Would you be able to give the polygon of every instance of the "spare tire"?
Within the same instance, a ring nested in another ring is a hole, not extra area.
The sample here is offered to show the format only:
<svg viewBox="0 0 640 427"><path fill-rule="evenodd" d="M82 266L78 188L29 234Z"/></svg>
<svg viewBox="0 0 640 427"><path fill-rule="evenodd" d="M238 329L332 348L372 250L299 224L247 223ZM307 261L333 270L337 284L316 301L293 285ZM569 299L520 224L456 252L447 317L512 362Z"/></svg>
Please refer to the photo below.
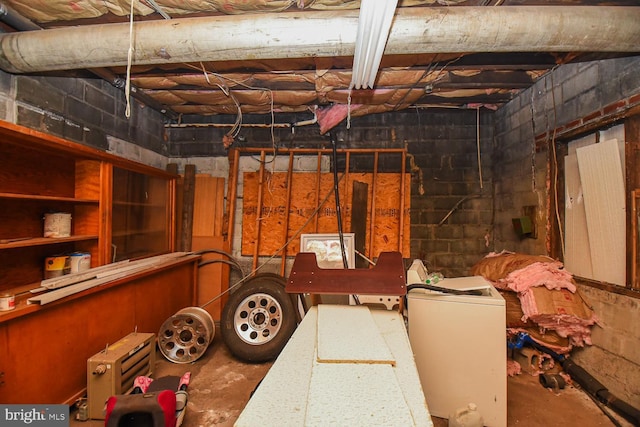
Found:
<svg viewBox="0 0 640 427"><path fill-rule="evenodd" d="M290 295L285 290L285 282L283 278L274 274L265 274L253 277L231 294L222 311L221 318L221 333L223 340L233 355L247 362L263 362L275 359L284 347L293 333L297 325L296 310Z"/></svg>

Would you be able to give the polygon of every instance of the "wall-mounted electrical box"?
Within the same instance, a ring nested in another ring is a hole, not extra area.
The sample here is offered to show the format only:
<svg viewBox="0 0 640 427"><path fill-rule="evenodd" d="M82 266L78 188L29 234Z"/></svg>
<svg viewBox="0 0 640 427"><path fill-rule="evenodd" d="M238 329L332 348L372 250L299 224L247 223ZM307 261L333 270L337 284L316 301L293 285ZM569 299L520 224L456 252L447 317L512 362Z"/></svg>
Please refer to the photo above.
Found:
<svg viewBox="0 0 640 427"><path fill-rule="evenodd" d="M524 206L522 209L522 216L516 218L512 218L513 227L518 236L522 238L537 238L536 221L536 214L537 206Z"/></svg>

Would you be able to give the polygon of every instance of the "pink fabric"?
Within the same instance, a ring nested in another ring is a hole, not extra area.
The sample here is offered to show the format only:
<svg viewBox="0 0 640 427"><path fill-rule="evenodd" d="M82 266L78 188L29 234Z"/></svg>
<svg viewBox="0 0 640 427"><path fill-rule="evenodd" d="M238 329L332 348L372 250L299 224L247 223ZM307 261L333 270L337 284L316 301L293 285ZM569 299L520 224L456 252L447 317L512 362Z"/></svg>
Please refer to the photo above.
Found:
<svg viewBox="0 0 640 427"><path fill-rule="evenodd" d="M540 313L537 306L533 293L529 292L519 293L523 314L522 320L526 321L530 319L537 324L541 331L549 330L553 330L560 336L564 338L569 338L571 344L577 346L591 345L591 327L599 321L593 312L589 319L583 319L574 315L559 313Z"/></svg>
<svg viewBox="0 0 640 427"><path fill-rule="evenodd" d="M178 390L182 390L184 385L184 389L186 389L188 386L190 382L190 378L191 374L190 372L186 372L181 378L179 383Z"/></svg>
<svg viewBox="0 0 640 427"><path fill-rule="evenodd" d="M562 263L558 262L551 262L545 263L541 262L537 262L530 265L510 273L506 278L498 280L500 288L506 288L520 293L525 292L532 287L539 286L544 286L550 290L557 289L567 289L573 293L576 291L576 287L572 280L572 275L562 268Z"/></svg>
<svg viewBox="0 0 640 427"><path fill-rule="evenodd" d="M516 361L508 358L507 363L507 372L508 376L513 377L511 376L519 375L521 372L521 368L520 364Z"/></svg>
<svg viewBox="0 0 640 427"><path fill-rule="evenodd" d="M348 116L349 106L344 104L336 104L329 107L318 109L316 115L318 123L320 127L320 134L323 135L337 125ZM352 112L362 106L359 104L351 104L351 110Z"/></svg>
<svg viewBox="0 0 640 427"><path fill-rule="evenodd" d="M134 380L133 387L133 388L138 387L140 388L143 393L146 393L150 385L153 381L153 379L147 376L139 376Z"/></svg>

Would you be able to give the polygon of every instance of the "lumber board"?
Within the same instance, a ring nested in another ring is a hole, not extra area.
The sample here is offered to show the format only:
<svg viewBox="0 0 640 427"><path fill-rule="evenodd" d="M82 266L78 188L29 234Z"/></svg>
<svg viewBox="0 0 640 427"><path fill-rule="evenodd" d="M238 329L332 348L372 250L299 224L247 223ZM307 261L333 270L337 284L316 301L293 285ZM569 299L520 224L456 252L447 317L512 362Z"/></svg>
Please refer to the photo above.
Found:
<svg viewBox="0 0 640 427"><path fill-rule="evenodd" d="M118 263L113 268L105 269L101 269L97 272L87 271L87 274L93 273L93 277L89 279L84 280L32 297L27 300L28 304L37 304L44 305L91 288L99 286L146 270L150 270L159 267L172 260L190 254L183 252L175 252L171 253L152 257L126 263Z"/></svg>
<svg viewBox="0 0 640 427"><path fill-rule="evenodd" d="M367 234L366 224L369 186L365 183L357 181L353 181L352 198L351 205L352 205L350 222L351 224L351 230L355 235L355 250L361 253L365 253L365 241ZM369 266L368 262L360 256L356 256L355 268L365 268Z"/></svg>
<svg viewBox="0 0 640 427"><path fill-rule="evenodd" d="M593 277L591 254L582 186L580 180L577 157L576 153L565 156L565 246L565 256L564 260L565 268L573 274L582 277L588 278Z"/></svg>
<svg viewBox="0 0 640 427"><path fill-rule="evenodd" d="M624 286L626 279L626 216L624 182L622 167L617 140L609 140L577 149L576 151L584 194L586 215L589 238L594 279Z"/></svg>
<svg viewBox="0 0 640 427"><path fill-rule="evenodd" d="M221 236L223 225L224 189L225 178L214 177L206 174L197 174L195 177L195 189L192 236Z"/></svg>
<svg viewBox="0 0 640 427"><path fill-rule="evenodd" d="M227 299L226 294L212 302L212 300L228 289L229 283L229 266L224 263L217 262L201 266L198 270L197 297L197 305L207 311L212 317L214 321L220 321L222 308ZM228 251L224 238L220 236L193 236L192 241L192 246L194 251L199 251L207 249L216 249ZM229 259L225 256L217 253L203 253L201 262L213 260L224 260Z"/></svg>

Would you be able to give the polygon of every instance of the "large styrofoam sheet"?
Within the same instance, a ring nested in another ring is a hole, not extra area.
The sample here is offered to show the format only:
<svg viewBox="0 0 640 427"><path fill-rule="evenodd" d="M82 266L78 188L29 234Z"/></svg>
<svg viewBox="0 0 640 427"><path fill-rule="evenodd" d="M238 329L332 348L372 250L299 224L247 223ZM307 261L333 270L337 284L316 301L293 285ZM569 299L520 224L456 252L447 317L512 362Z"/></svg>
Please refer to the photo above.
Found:
<svg viewBox="0 0 640 427"><path fill-rule="evenodd" d="M322 304L318 306L317 358L318 362L333 363L346 363L350 362L374 364L378 363L395 365L395 360L376 326L368 307L364 306L353 306Z"/></svg>
<svg viewBox="0 0 640 427"><path fill-rule="evenodd" d="M406 350L411 348L408 334L406 328L404 319L397 311L385 310L375 310L373 317L383 338L387 344L397 362L394 368L398 383L400 384L404 398L409 408L414 421L413 425L421 427L433 427L431 416L429 412L424 393L417 370L413 352Z"/></svg>
<svg viewBox="0 0 640 427"><path fill-rule="evenodd" d="M323 363L317 361L317 342L318 308L325 305L311 307L311 308L241 414L234 426L238 427L259 425L265 427L348 425L353 426L397 426L433 427L411 349L403 317L396 311L374 310L369 313L385 345L393 354L396 364L347 363ZM367 307L343 306L356 317L361 315L360 310Z"/></svg>
<svg viewBox="0 0 640 427"><path fill-rule="evenodd" d="M236 421L233 427L295 427L304 426L307 407L309 389L316 350L316 307L312 307L298 327L281 353L270 369Z"/></svg>
<svg viewBox="0 0 640 427"><path fill-rule="evenodd" d="M624 286L626 277L626 223L624 183L623 173L617 140L610 140L577 149L576 151L583 190L587 223L590 245L594 279Z"/></svg>
<svg viewBox="0 0 640 427"><path fill-rule="evenodd" d="M392 366L383 364L343 363L318 363L314 366L310 389L305 426L413 426L415 423L408 407Z"/></svg>

